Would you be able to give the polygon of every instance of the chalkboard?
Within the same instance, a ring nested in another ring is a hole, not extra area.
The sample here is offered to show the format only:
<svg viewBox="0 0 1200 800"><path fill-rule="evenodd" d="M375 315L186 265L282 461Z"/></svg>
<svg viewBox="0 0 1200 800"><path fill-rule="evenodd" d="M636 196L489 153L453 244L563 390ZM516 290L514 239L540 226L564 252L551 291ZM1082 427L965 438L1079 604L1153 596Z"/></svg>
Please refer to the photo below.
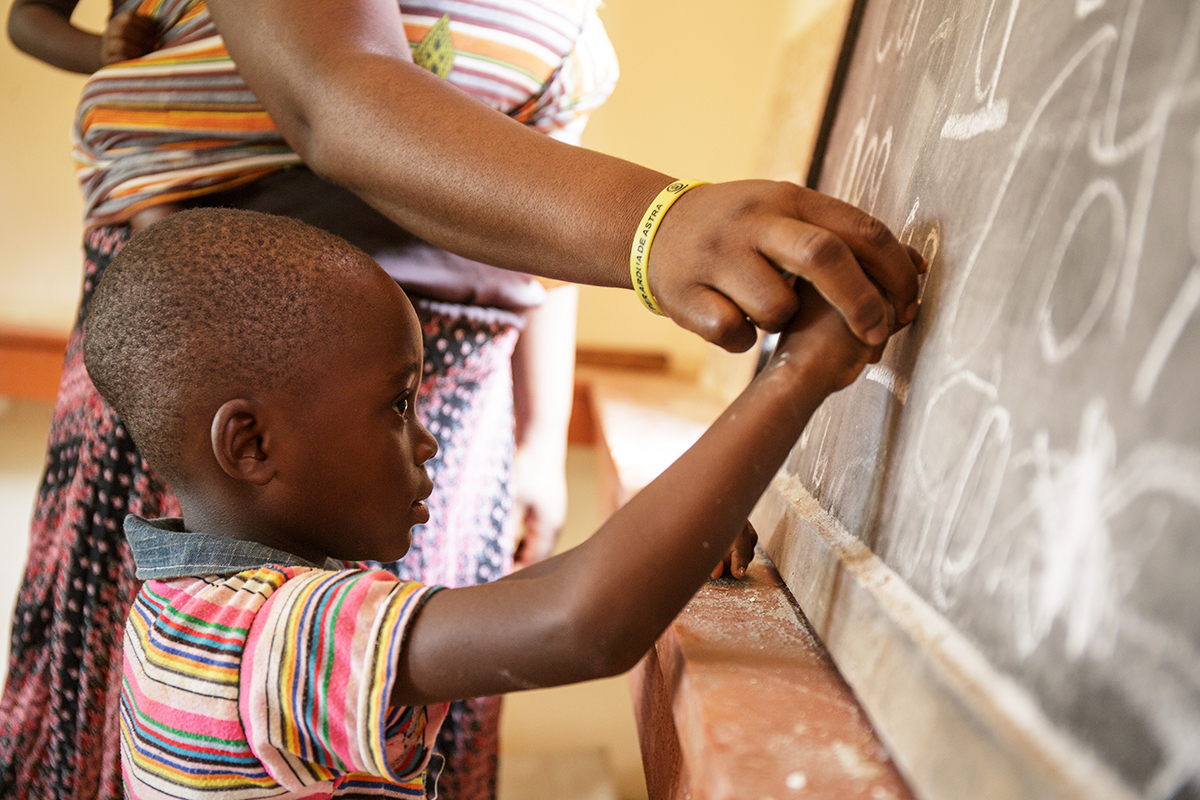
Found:
<svg viewBox="0 0 1200 800"><path fill-rule="evenodd" d="M871 0L858 6L815 171L816 186L880 217L931 260L919 320L890 344L881 363L819 409L776 483L796 482L851 537L929 614L1003 682L997 727L1049 726L1047 737L1110 777L1112 794L1152 798L1200 798L1200 68L1200 3L1183 0ZM947 795L921 759L930 746L884 735L924 796ZM875 664L850 664L850 683L866 695L887 665L886 647L873 645ZM794 561L798 530L767 531L767 550L781 562ZM784 573L804 610L815 573L791 565ZM835 586L814 611L831 627L838 612ZM873 714L886 730L900 716L879 699ZM998 732L1012 753L1022 750L1011 731ZM984 796L984 787L966 785L959 797ZM938 758L953 758L955 742L946 742ZM1009 795L1035 791L1015 783ZM884 610L902 622L906 611Z"/></svg>

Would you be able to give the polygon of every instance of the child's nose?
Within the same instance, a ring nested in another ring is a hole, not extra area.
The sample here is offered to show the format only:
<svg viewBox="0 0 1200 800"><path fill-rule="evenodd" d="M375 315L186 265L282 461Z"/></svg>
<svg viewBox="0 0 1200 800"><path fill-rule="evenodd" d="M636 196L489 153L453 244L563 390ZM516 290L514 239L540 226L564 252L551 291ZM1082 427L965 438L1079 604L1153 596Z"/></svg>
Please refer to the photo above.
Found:
<svg viewBox="0 0 1200 800"><path fill-rule="evenodd" d="M423 464L432 458L437 453L439 448L437 440L428 430L424 425L419 425L420 429L418 434L419 440L416 449L416 456L419 464Z"/></svg>

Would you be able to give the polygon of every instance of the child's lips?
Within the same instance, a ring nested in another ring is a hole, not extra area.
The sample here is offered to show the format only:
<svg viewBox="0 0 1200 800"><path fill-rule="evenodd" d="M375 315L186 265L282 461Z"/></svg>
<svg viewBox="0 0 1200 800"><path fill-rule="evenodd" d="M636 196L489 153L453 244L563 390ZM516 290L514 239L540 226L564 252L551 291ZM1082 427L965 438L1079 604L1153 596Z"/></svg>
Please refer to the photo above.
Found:
<svg viewBox="0 0 1200 800"><path fill-rule="evenodd" d="M432 492L432 482L430 481L420 492L417 499L413 502L412 507L414 514L418 521L414 524L423 524L429 521L430 513L428 507L424 500L428 498Z"/></svg>

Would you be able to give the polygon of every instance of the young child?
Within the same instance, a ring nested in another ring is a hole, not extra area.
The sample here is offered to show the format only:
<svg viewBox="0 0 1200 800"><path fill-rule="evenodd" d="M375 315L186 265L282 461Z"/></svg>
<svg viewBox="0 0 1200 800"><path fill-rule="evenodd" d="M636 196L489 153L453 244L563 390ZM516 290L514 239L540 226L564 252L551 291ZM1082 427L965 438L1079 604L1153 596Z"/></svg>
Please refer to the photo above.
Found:
<svg viewBox="0 0 1200 800"><path fill-rule="evenodd" d="M129 798L192 797L219 790L225 798L361 796L423 797L431 743L450 700L590 680L630 669L711 573L820 401L853 380L881 351L864 347L813 289L802 284L802 310L781 337L771 362L693 448L578 547L490 584L438 591L379 571L346 569L336 561L398 560L409 547L411 526L425 522L431 484L424 467L437 445L413 413L424 359L418 320L405 294L372 260L340 239L292 220L215 208L175 213L134 238L108 268L92 301L85 343L86 367L99 390L117 411L144 455L178 492L183 518L151 521L129 516L126 531L144 585L127 620L121 709L123 772Z"/></svg>

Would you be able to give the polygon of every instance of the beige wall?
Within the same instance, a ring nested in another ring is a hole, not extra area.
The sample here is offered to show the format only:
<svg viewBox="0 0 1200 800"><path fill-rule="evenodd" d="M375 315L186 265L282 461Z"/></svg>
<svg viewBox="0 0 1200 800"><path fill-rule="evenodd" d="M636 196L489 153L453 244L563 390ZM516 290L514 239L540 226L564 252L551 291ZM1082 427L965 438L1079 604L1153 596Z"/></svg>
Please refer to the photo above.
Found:
<svg viewBox="0 0 1200 800"><path fill-rule="evenodd" d="M0 255L0 325L12 325L64 333L71 327L79 288L82 202L73 175L68 137L70 121L84 78L48 67L15 50L4 35L0 50L0 95L3 111L0 121ZM81 25L98 31L103 22L106 4L97 0L82 0L75 16Z"/></svg>

